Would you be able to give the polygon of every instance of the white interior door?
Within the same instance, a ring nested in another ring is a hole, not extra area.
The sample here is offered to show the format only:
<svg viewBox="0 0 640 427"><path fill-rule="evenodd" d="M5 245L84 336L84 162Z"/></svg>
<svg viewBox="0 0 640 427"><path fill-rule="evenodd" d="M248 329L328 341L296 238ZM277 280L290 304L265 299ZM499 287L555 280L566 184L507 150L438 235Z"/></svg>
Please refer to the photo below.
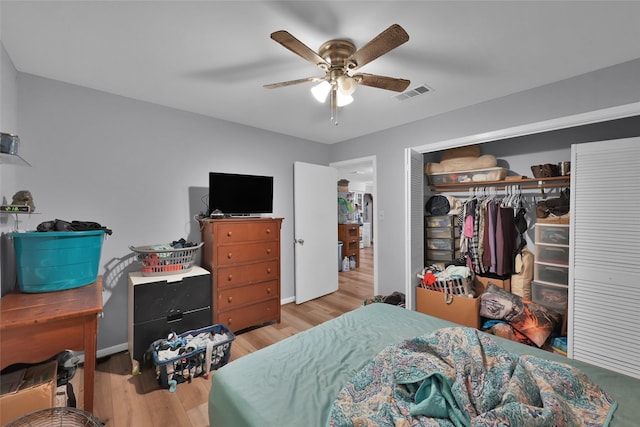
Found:
<svg viewBox="0 0 640 427"><path fill-rule="evenodd" d="M638 213L640 209L640 167L640 137L572 145L570 250L569 273L569 296L568 349L570 357L640 379L640 317L637 312L640 301L640 284L638 279L640 243L640 228L638 224Z"/></svg>
<svg viewBox="0 0 640 427"><path fill-rule="evenodd" d="M418 281L416 274L420 272L424 265L424 242L423 238L424 216L424 184L423 161L422 154L408 147L405 152L405 193L406 209L407 215L405 225L405 234L407 238L405 250L405 258L406 262L405 269L405 285L406 307L411 310L415 309L415 300L414 296Z"/></svg>
<svg viewBox="0 0 640 427"><path fill-rule="evenodd" d="M295 296L297 304L334 292L338 289L337 186L337 173L336 168L299 162L294 162L294 206L295 272Z"/></svg>

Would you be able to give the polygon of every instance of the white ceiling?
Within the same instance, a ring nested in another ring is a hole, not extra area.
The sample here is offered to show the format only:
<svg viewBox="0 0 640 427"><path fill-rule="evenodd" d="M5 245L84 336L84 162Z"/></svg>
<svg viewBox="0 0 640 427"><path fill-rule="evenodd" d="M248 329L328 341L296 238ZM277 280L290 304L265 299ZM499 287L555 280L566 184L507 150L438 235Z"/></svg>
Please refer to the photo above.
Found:
<svg viewBox="0 0 640 427"><path fill-rule="evenodd" d="M363 161L357 161L349 162L348 165L344 165L336 167L338 179L347 179L353 187L353 184L357 185L361 189L374 184L374 169L372 160L365 160Z"/></svg>
<svg viewBox="0 0 640 427"><path fill-rule="evenodd" d="M590 1L493 1L282 1L1 1L1 41L19 71L327 144L339 142L570 77L640 57L640 2ZM270 33L284 28L314 50L331 38L349 38L359 47L393 23L401 24L410 35L410 41L360 69L364 72L411 79L410 88L425 84L434 91L402 102L393 98L394 92L362 86L355 92L355 102L340 111L338 127L329 123L329 106L317 103L310 95L311 83L270 90L261 87L265 84L323 74L319 70L270 39Z"/></svg>

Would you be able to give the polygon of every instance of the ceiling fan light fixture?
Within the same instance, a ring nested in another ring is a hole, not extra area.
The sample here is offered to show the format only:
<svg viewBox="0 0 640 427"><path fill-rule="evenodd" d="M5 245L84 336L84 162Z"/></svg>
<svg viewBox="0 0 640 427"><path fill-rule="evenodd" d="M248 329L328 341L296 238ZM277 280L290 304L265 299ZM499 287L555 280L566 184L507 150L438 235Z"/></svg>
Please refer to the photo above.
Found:
<svg viewBox="0 0 640 427"><path fill-rule="evenodd" d="M342 75L337 78L337 85L340 93L346 96L352 95L355 91L357 86L357 82L353 77L346 75Z"/></svg>
<svg viewBox="0 0 640 427"><path fill-rule="evenodd" d="M341 92L342 91L337 91L337 97L336 101L337 107L343 107L350 104L354 101L354 98L350 95L346 95Z"/></svg>
<svg viewBox="0 0 640 427"><path fill-rule="evenodd" d="M317 85L311 88L311 92L314 97L318 102L323 103L325 102L331 90L331 84L325 80Z"/></svg>

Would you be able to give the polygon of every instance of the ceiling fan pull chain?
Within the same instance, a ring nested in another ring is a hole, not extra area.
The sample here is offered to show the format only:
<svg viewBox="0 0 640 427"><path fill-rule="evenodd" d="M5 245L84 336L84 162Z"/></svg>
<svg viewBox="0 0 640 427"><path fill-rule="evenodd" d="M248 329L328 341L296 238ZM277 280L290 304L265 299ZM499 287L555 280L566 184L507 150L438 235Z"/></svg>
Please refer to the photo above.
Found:
<svg viewBox="0 0 640 427"><path fill-rule="evenodd" d="M338 117L337 96L337 88L335 84L332 84L331 93L330 91L331 113L331 119L332 123L336 126L338 126Z"/></svg>

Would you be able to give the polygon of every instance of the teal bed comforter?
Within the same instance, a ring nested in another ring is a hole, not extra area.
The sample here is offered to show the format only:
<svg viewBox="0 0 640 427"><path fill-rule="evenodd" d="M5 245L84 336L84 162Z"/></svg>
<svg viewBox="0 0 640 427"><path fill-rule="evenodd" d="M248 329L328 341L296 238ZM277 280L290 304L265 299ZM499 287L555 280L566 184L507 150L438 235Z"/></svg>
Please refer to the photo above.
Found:
<svg viewBox="0 0 640 427"><path fill-rule="evenodd" d="M386 304L371 304L348 313L234 361L220 369L213 375L209 401L209 418L211 427L249 427L326 426L332 406L343 387L386 347L404 340L429 334L439 329L458 325L426 315ZM526 354L576 367L604 390L617 405L609 427L636 427L640 419L640 380L629 377L514 342L493 337L507 351L519 354Z"/></svg>

